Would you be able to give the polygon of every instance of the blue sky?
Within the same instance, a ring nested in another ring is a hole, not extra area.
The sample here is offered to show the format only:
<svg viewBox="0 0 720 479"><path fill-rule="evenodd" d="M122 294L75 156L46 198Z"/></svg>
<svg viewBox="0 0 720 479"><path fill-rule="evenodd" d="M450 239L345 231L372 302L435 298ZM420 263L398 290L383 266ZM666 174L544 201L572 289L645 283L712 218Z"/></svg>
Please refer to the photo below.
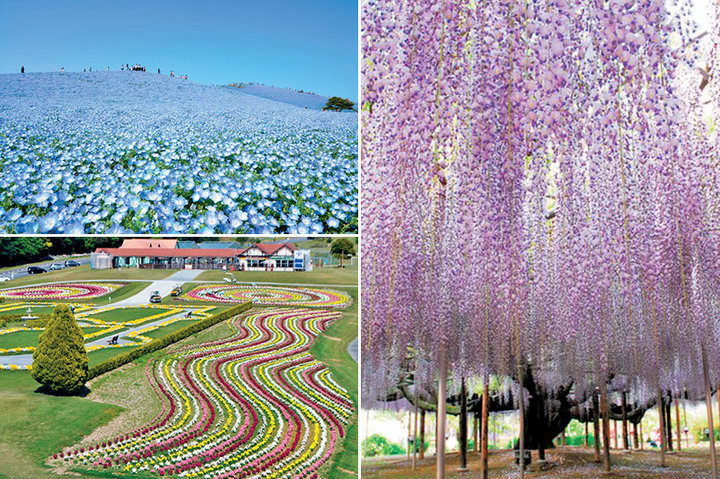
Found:
<svg viewBox="0 0 720 479"><path fill-rule="evenodd" d="M233 82L255 82L310 91L326 96L337 95L357 100L358 5L356 0L236 0L232 1L200 0L123 0L119 1L55 0L0 0L0 73L18 73L22 64L28 72L57 71L64 65L66 71L81 71L85 68L118 70L121 64L140 63L156 73L158 67L166 74L172 69L179 74L187 74L189 79L206 84L225 84Z"/></svg>

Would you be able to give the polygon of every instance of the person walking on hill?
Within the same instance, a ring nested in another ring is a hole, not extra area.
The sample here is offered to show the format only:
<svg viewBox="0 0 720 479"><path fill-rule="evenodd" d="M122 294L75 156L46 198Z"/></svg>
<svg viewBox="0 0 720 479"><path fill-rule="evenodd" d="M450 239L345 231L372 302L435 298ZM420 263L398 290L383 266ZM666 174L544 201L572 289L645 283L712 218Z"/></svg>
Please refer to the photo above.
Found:
<svg viewBox="0 0 720 479"><path fill-rule="evenodd" d="M21 68L21 73L24 74L25 70L24 65L22 65Z"/></svg>

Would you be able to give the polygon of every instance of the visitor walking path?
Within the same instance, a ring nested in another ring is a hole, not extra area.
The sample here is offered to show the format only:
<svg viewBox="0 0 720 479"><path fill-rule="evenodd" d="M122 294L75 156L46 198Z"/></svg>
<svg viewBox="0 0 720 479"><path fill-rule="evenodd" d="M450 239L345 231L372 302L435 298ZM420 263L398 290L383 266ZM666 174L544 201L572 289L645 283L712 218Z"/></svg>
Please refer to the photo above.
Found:
<svg viewBox="0 0 720 479"><path fill-rule="evenodd" d="M348 352L352 358L357 364L358 360L358 340L356 337L356 339L352 341L348 348Z"/></svg>

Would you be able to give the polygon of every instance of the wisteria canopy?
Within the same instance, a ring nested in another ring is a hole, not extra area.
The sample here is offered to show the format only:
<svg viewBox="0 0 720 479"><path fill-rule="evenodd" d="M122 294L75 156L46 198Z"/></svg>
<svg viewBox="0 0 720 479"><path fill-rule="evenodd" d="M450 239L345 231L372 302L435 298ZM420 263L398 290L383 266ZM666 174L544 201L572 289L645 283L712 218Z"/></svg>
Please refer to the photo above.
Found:
<svg viewBox="0 0 720 479"><path fill-rule="evenodd" d="M704 347L712 364L720 364L720 206L718 116L720 101L720 5L711 1L711 28L701 32L693 20L690 2L654 0L502 1L373 0L363 2L362 218L363 246L363 397L370 400L394 381L410 346L415 353L418 383L433 384L439 364L445 363L458 378L487 373L512 376L520 363L532 363L535 380L550 390L571 380L581 394L611 377L628 380L636 396L652 397L659 390L704 392L700 357ZM710 372L717 380L720 368Z"/></svg>

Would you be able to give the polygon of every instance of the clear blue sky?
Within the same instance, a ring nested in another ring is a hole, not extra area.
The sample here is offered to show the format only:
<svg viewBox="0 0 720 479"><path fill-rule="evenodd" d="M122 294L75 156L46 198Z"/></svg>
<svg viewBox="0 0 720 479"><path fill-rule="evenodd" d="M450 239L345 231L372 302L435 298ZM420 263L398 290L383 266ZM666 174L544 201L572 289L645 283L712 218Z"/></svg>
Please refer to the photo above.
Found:
<svg viewBox="0 0 720 479"><path fill-rule="evenodd" d="M23 64L28 72L57 71L64 65L66 71L81 71L89 66L94 69L119 69L121 64L139 63L156 72L158 67L166 74L172 69L179 74L187 74L189 79L206 84L225 84L233 82L254 82L315 92L327 96L335 95L357 100L358 0L111 0L0 0L0 73L17 73Z"/></svg>

